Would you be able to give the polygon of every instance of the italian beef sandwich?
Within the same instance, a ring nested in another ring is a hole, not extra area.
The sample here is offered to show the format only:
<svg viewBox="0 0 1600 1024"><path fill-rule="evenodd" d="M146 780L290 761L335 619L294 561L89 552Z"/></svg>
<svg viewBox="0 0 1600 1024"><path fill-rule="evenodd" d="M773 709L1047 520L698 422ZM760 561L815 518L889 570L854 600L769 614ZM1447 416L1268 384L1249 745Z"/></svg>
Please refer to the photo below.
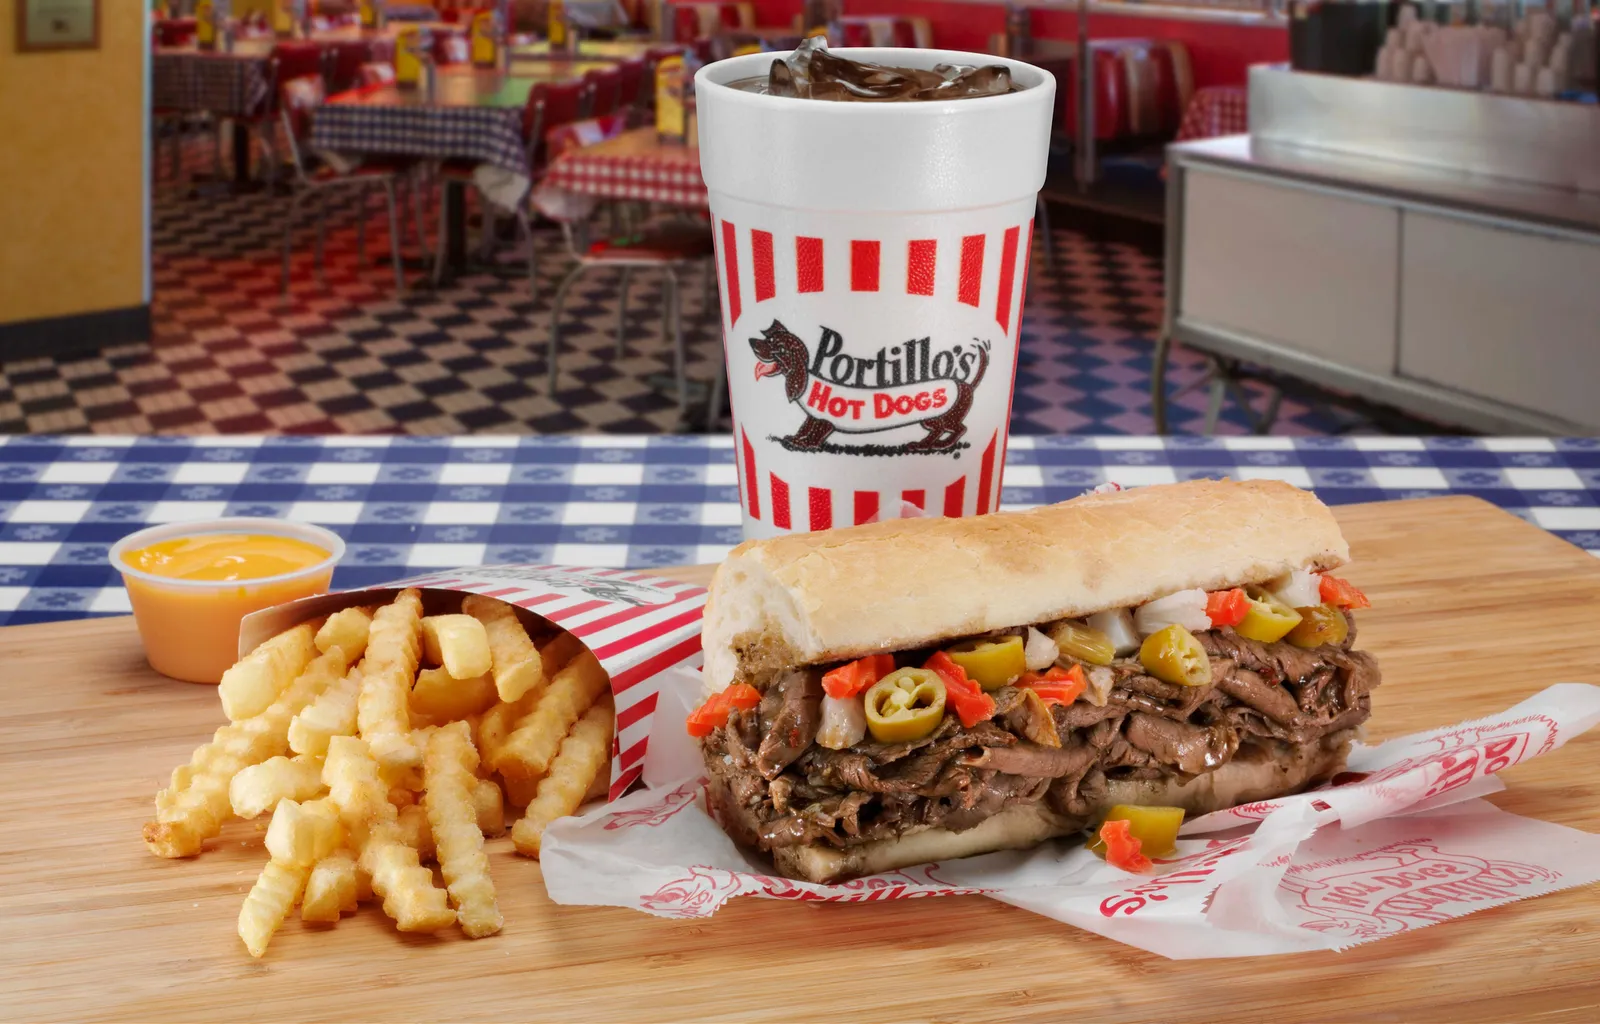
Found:
<svg viewBox="0 0 1600 1024"><path fill-rule="evenodd" d="M1098 826L1113 806L1180 808L1191 815L1298 791L1338 773L1370 707L1379 672L1374 657L1356 649L1352 609L1368 607L1360 591L1329 572L1348 561L1348 547L1330 511L1309 492L1278 482L1195 481L1084 497L1027 511L961 519L908 519L744 543L732 552L713 578L704 623L706 701L687 722L704 749L713 814L735 840L770 854L779 873L825 883L926 862L1033 845Z"/></svg>

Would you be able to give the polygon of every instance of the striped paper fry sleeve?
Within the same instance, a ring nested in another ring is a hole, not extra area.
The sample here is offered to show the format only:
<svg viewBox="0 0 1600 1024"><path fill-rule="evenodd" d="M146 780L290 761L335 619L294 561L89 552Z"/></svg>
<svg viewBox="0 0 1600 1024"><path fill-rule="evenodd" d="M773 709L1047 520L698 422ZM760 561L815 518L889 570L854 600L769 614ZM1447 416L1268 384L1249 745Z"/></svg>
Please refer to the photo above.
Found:
<svg viewBox="0 0 1600 1024"><path fill-rule="evenodd" d="M610 794L614 800L640 777L656 709L660 673L675 667L698 669L701 664L700 625L706 598L705 588L624 569L515 564L472 567L431 573L372 588L310 598L249 615L241 627L241 654L288 625L344 607L384 601L382 592L409 587L430 591L473 594L500 599L575 635L597 657L609 675L615 701L617 729L613 751Z"/></svg>

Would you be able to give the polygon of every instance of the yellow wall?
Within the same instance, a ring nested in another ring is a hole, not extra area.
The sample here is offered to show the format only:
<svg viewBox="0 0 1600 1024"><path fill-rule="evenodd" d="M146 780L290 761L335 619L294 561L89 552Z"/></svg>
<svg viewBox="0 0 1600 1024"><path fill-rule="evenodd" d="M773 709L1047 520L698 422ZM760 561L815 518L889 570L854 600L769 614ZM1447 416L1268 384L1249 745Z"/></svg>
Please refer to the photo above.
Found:
<svg viewBox="0 0 1600 1024"><path fill-rule="evenodd" d="M135 306L145 303L145 106L146 0L101 0L101 41L99 50L23 54L15 51L16 4L22 0L0 0L0 323Z"/></svg>

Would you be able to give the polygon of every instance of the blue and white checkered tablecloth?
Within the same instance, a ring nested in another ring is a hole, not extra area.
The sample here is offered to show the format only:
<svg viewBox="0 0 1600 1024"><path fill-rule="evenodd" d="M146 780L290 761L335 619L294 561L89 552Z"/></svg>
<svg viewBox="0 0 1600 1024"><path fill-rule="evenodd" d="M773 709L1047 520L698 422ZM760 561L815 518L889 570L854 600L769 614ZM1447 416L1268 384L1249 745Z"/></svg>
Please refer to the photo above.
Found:
<svg viewBox="0 0 1600 1024"><path fill-rule="evenodd" d="M522 129L522 110L498 107L397 106L333 103L317 107L312 118L311 147L319 151L363 155L387 155L443 160L459 160L490 165L526 178L529 174Z"/></svg>
<svg viewBox="0 0 1600 1024"><path fill-rule="evenodd" d="M737 480L730 437L604 436L419 438L301 437L109 438L0 437L0 625L128 612L127 597L107 562L109 546L144 525L230 515L286 517L326 525L346 538L349 549L333 585L352 589L432 569L498 562L564 563L597 566L651 566L718 561L740 538ZM1600 439L1014 437L1005 473L1003 503L1010 508L1064 500L1106 480L1141 485L1200 477L1275 478L1311 488L1329 504L1456 494L1475 494L1600 556Z"/></svg>

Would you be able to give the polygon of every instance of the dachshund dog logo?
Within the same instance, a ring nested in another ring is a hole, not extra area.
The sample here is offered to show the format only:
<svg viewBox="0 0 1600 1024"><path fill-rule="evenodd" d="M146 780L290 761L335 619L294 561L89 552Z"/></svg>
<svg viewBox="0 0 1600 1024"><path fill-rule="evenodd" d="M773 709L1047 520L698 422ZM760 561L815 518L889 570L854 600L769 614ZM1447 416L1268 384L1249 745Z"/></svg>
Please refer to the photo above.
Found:
<svg viewBox="0 0 1600 1024"><path fill-rule="evenodd" d="M881 455L919 453L956 455L969 444L963 441L976 390L985 378L991 360L989 342L980 340L935 351L929 338L913 339L898 345L881 347L870 358L845 354L843 336L825 326L815 352L781 322L776 320L749 342L756 357L755 378L781 377L786 400L800 407L806 419L792 435L775 439L791 451L821 451ZM924 431L924 436L896 444L843 445L829 440L835 434L871 434L914 426Z"/></svg>

